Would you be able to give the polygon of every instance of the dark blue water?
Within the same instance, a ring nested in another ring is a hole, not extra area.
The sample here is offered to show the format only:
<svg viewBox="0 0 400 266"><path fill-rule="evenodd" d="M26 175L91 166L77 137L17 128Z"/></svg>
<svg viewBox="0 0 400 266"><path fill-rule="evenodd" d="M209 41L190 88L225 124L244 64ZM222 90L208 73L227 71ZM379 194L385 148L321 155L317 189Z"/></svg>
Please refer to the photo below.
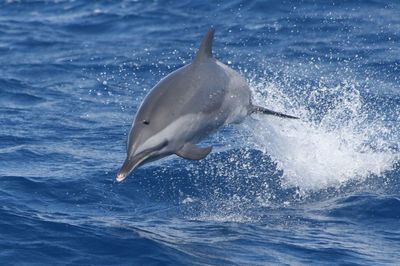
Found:
<svg viewBox="0 0 400 266"><path fill-rule="evenodd" d="M0 265L266 265L271 264L302 265L317 264L368 265L399 264L400 257L400 4L396 1L174 1L3 1L0 8ZM210 24L216 28L214 52L220 60L243 74L251 85L255 102L273 109L301 116L301 122L254 116L239 126L228 126L203 143L214 145L213 153L203 161L194 162L172 157L141 168L120 185L115 182L115 176L125 157L126 136L135 113L143 97L160 78L190 61Z"/></svg>

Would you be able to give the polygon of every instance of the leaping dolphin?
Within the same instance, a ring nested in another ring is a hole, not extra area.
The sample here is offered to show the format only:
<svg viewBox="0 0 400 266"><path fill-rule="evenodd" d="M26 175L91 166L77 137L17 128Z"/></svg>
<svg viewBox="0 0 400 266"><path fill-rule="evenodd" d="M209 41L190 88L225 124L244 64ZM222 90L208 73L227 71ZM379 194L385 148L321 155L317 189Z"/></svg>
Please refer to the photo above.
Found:
<svg viewBox="0 0 400 266"><path fill-rule="evenodd" d="M211 151L212 147L200 147L196 144L223 126L232 123L239 123L247 116L253 113L262 113L287 118L297 118L295 117L277 112L251 104L251 91L245 79L237 72L213 57L212 52L212 43L215 29L211 28L206 34L194 59L191 63L174 71L158 82L145 98L136 114L127 142L127 156L115 179L119 182L123 181L133 170L146 163L174 154L189 160L200 160L206 157Z"/></svg>

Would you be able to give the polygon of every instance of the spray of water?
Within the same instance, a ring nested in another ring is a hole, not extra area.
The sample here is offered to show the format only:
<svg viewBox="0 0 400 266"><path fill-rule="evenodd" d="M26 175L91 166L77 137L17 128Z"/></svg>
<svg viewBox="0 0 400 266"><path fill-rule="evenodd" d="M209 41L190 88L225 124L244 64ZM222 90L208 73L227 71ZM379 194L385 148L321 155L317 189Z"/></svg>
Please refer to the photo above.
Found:
<svg viewBox="0 0 400 266"><path fill-rule="evenodd" d="M254 101L258 104L279 111L300 116L301 120L285 120L273 117L259 116L257 122L249 121L245 124L245 128L252 133L252 143L261 150L267 153L277 163L277 167L283 171L282 182L283 186L297 187L303 192L322 189L329 187L337 187L351 180L362 180L372 175L382 176L384 172L390 170L399 158L399 152L394 147L399 144L392 141L398 139L398 129L386 126L382 119L383 115L378 114L373 110L369 109L355 84L346 82L335 86L328 86L321 83L309 88L306 92L296 96L285 94L280 86L273 82L253 78L250 82L255 97Z"/></svg>

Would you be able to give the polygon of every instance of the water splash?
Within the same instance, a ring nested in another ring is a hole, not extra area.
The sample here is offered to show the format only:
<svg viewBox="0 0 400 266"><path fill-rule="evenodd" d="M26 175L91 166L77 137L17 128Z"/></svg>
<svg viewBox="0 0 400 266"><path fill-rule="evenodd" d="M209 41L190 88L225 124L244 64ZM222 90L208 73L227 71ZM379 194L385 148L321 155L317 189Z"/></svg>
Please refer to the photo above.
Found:
<svg viewBox="0 0 400 266"><path fill-rule="evenodd" d="M363 94L357 82L350 80L333 85L318 81L311 85L298 84L294 89L287 86L294 84L287 80L281 82L274 77L266 80L253 75L249 82L254 95L253 103L287 114L299 116L301 120L282 119L277 117L261 115L253 115L242 124L243 130L239 129L235 134L217 134L214 138L220 137L231 148L211 154L211 159L192 164L186 162L186 173L196 186L181 199L189 218L197 220L256 222L265 219L265 215L276 209L289 209L296 206L366 189L380 189L390 182L390 170L397 169L400 156L399 137L399 123L388 120L398 117L400 108L397 100L381 108L372 108L377 102ZM265 208L268 212L259 212L259 208ZM273 215L267 219L274 219Z"/></svg>
<svg viewBox="0 0 400 266"><path fill-rule="evenodd" d="M391 169L399 158L398 146L399 132L398 128L388 126L384 120L384 114L380 114L369 108L356 85L356 83L346 82L334 86L330 86L320 83L294 97L284 93L282 87L273 81L252 79L250 83L255 95L254 101L259 104L275 110L301 116L301 121L285 120L269 116L259 116L257 123L250 121L245 124L245 128L252 133L252 141L257 147L271 156L279 169L283 170L282 184L286 187L297 187L303 192L331 187L337 187L351 180L362 180L372 175L381 176L387 171Z"/></svg>

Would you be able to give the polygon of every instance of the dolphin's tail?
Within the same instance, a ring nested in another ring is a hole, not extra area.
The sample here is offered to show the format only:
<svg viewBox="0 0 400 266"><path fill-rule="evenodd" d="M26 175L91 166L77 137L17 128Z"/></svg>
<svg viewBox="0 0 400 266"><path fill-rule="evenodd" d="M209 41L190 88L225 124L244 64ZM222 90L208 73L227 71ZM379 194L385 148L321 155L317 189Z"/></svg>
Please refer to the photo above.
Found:
<svg viewBox="0 0 400 266"><path fill-rule="evenodd" d="M266 108L254 105L251 105L249 110L249 114L256 113L262 113L264 114L277 116L282 118L299 119L299 118L294 116L288 115L278 112L270 110Z"/></svg>

